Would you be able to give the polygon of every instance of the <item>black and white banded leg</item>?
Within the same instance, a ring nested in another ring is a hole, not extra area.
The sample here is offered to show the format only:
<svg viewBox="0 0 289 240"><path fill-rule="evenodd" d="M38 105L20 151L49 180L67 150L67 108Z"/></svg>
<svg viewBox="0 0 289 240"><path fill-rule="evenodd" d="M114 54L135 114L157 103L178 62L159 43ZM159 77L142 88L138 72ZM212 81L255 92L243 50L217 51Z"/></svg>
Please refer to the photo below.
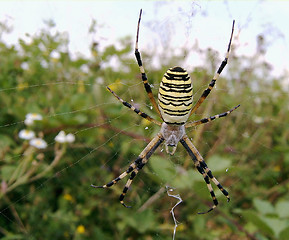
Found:
<svg viewBox="0 0 289 240"><path fill-rule="evenodd" d="M186 123L185 126L187 128L196 126L202 124L213 121L213 120L227 116L229 114L239 107L240 107L240 104L226 112L205 118L191 122Z"/></svg>
<svg viewBox="0 0 289 240"><path fill-rule="evenodd" d="M210 182L210 178L214 183L227 198L227 201L231 201L228 193L222 186L219 182L213 175L211 171L207 166L203 158L193 144L186 135L180 140L181 143L187 151L194 162L195 165L197 169L202 175L206 183L211 196L213 201L213 205L208 211L204 212L200 212L199 214L204 214L209 212L213 210L218 205L218 201L215 195L214 191Z"/></svg>
<svg viewBox="0 0 289 240"><path fill-rule="evenodd" d="M106 88L119 100L122 104L130 109L136 113L140 116L151 122L152 122L160 126L161 126L161 123L148 115L145 113L141 111L137 108L136 108L129 103L125 101L121 98L113 91L108 87Z"/></svg>
<svg viewBox="0 0 289 240"><path fill-rule="evenodd" d="M155 109L158 113L158 115L162 118L160 111L157 104L155 100L146 74L143 65L140 53L138 49L139 30L141 18L142 12L142 8L140 11L138 23L137 27L137 31L135 47L135 56L140 70L143 83L146 91L150 100L150 101Z"/></svg>
<svg viewBox="0 0 289 240"><path fill-rule="evenodd" d="M221 73L227 64L229 56L229 52L230 52L231 45L234 29L235 20L233 20L232 30L229 43L228 46L225 58L222 62L214 76L209 85L207 89L205 90L204 91L199 99L192 109L190 116L197 110L202 103L207 97L213 88Z"/></svg>
<svg viewBox="0 0 289 240"><path fill-rule="evenodd" d="M108 188L112 186L125 177L129 174L131 173L130 177L125 185L125 186L122 193L119 198L120 203L125 207L129 207L130 206L125 205L123 200L134 178L147 162L150 157L153 153L159 146L164 140L160 133L156 136L152 140L140 154L136 160L128 167L128 169L110 182L104 185L100 186L98 186L91 184L91 187L98 188Z"/></svg>

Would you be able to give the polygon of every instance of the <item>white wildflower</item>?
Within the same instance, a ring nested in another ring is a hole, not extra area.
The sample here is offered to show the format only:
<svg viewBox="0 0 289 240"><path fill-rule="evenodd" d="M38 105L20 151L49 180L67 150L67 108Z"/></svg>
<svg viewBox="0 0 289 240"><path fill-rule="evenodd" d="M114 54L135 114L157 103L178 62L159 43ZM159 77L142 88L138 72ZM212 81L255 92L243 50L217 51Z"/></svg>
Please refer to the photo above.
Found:
<svg viewBox="0 0 289 240"><path fill-rule="evenodd" d="M50 56L51 58L58 59L61 57L61 54L58 52L54 50L52 52L51 50Z"/></svg>
<svg viewBox="0 0 289 240"><path fill-rule="evenodd" d="M23 70L28 70L29 68L29 64L26 62L22 62L20 66Z"/></svg>
<svg viewBox="0 0 289 240"><path fill-rule="evenodd" d="M43 119L41 115L37 113L29 113L26 115L26 119L38 120L42 120Z"/></svg>
<svg viewBox="0 0 289 240"><path fill-rule="evenodd" d="M47 61L43 59L43 60L40 61L40 65L44 68L48 68L49 66L48 62Z"/></svg>
<svg viewBox="0 0 289 240"><path fill-rule="evenodd" d="M41 120L43 119L42 115L41 115L37 113L28 113L25 118L24 122L27 126L31 126L33 124L35 120Z"/></svg>
<svg viewBox="0 0 289 240"><path fill-rule="evenodd" d="M29 140L35 137L35 133L33 131L25 129L22 130L18 133L20 134L18 134L21 139Z"/></svg>
<svg viewBox="0 0 289 240"><path fill-rule="evenodd" d="M75 135L74 135L70 133L68 135L67 133L66 140L68 143L71 143L75 141Z"/></svg>
<svg viewBox="0 0 289 240"><path fill-rule="evenodd" d="M74 142L75 138L76 137L72 134L71 133L66 135L64 131L60 131L56 137L55 136L55 141L59 143L66 143L66 142L70 143Z"/></svg>
<svg viewBox="0 0 289 240"><path fill-rule="evenodd" d="M30 145L36 147L34 148L43 149L47 147L47 143L42 139L40 138L35 138L31 139L29 143Z"/></svg>
<svg viewBox="0 0 289 240"><path fill-rule="evenodd" d="M90 70L88 66L89 65L84 64L82 65L81 65L79 69L83 72L85 73L89 73L89 69Z"/></svg>
<svg viewBox="0 0 289 240"><path fill-rule="evenodd" d="M64 143L65 141L65 136L66 138L65 133L64 131L60 131L56 137L55 136L55 141L60 143Z"/></svg>
<svg viewBox="0 0 289 240"><path fill-rule="evenodd" d="M29 126L33 125L34 121L32 119L28 118L29 119L25 119L24 122L26 126Z"/></svg>

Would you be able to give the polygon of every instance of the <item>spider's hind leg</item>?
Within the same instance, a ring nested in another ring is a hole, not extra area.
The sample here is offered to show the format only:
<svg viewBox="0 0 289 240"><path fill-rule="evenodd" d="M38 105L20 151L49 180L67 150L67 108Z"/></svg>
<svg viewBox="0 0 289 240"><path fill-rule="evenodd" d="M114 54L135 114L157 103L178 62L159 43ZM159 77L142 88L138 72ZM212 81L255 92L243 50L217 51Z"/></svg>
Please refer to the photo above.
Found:
<svg viewBox="0 0 289 240"><path fill-rule="evenodd" d="M227 198L227 201L231 201L228 193L213 175L211 171L207 166L205 162L200 154L193 144L186 135L180 140L181 143L185 148L191 157L197 169L202 175L206 183L211 196L213 201L213 205L208 211L199 213L200 214L208 213L209 212L213 210L218 205L218 201L215 195L214 191L210 182L210 178L214 183Z"/></svg>
<svg viewBox="0 0 289 240"><path fill-rule="evenodd" d="M202 174L204 179L206 183L211 196L213 201L213 205L210 209L205 212L200 212L197 214L204 214L209 212L213 210L218 205L218 201L216 197L213 189L208 176L207 174L201 166L196 164L197 165L196 167L198 171Z"/></svg>
<svg viewBox="0 0 289 240"><path fill-rule="evenodd" d="M125 201L123 201L126 194L134 178L137 174L142 168L146 163L148 161L145 159L144 158L137 168L132 171L134 172L132 172L130 177L125 185L125 186L122 193L119 198L120 203L121 203L124 207L129 208L132 206L128 206L123 202Z"/></svg>
<svg viewBox="0 0 289 240"><path fill-rule="evenodd" d="M222 186L219 182L213 175L211 171L208 167L204 160L200 162L201 167L202 167L210 178L214 183L220 190L223 194L225 196L226 196L228 203L230 200L230 198L228 193Z"/></svg>
<svg viewBox="0 0 289 240"><path fill-rule="evenodd" d="M106 184L101 186L97 186L93 184L91 184L91 187L98 188L107 188L112 186L122 179L123 178L127 176L135 167L134 163L130 165L128 169L116 178L114 179L110 182Z"/></svg>
<svg viewBox="0 0 289 240"><path fill-rule="evenodd" d="M145 148L140 154L135 161L131 164L130 165L127 170L107 184L100 186L98 186L91 184L91 187L98 188L107 188L112 186L125 177L130 173L131 173L130 177L127 182L124 188L122 193L119 198L121 204L126 207L130 207L126 205L125 205L123 200L134 178L147 162L150 157L159 146L164 140L161 134L159 132Z"/></svg>
<svg viewBox="0 0 289 240"><path fill-rule="evenodd" d="M125 186L122 193L119 198L120 203L124 206L128 208L130 208L130 206L127 206L123 201L126 194L134 178L138 173L144 166L148 161L148 160L153 153L164 140L161 135L160 132L147 146L141 153L135 162L135 167L132 172L130 177L125 185Z"/></svg>

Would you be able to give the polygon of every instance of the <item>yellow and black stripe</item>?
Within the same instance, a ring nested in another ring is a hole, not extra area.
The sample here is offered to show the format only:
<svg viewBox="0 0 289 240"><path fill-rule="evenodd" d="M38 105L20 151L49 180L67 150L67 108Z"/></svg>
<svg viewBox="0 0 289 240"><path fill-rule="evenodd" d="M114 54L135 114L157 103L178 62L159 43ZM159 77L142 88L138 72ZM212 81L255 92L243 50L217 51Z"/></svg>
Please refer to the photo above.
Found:
<svg viewBox="0 0 289 240"><path fill-rule="evenodd" d="M173 67L168 70L164 75L160 84L159 92L158 97L158 104L162 117L167 124L175 124L179 125L184 124L187 120L190 114L192 108L193 98L193 91L192 82L190 77L188 73L183 68L179 67Z"/></svg>

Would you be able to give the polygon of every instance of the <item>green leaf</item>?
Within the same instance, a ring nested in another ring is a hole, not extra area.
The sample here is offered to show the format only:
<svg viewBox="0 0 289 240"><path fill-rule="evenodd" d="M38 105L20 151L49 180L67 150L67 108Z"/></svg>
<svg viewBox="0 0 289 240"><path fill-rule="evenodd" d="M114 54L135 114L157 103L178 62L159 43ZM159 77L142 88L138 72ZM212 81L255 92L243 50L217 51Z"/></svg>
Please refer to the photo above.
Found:
<svg viewBox="0 0 289 240"><path fill-rule="evenodd" d="M9 233L9 234L2 238L0 239L5 240L23 240L24 238L24 236L19 234L13 234Z"/></svg>
<svg viewBox="0 0 289 240"><path fill-rule="evenodd" d="M262 232L271 236L275 235L274 234L274 231L269 224L266 223L263 219L264 218L259 217L254 211L250 210L244 210L246 211L242 211L242 213L241 213L247 221L251 222Z"/></svg>
<svg viewBox="0 0 289 240"><path fill-rule="evenodd" d="M288 240L289 232L289 226L288 226L280 232L279 236L279 240Z"/></svg>
<svg viewBox="0 0 289 240"><path fill-rule="evenodd" d="M289 217L289 201L286 201L282 200L278 202L277 201L276 207L275 205L276 211L277 213L280 218L285 218Z"/></svg>
<svg viewBox="0 0 289 240"><path fill-rule="evenodd" d="M0 134L0 149L3 149L9 146L12 146L14 142L13 141L11 138L3 134Z"/></svg>
<svg viewBox="0 0 289 240"><path fill-rule="evenodd" d="M218 155L214 155L207 160L207 164L209 167L213 172L222 171L226 169L231 166L232 159L224 157Z"/></svg>
<svg viewBox="0 0 289 240"><path fill-rule="evenodd" d="M288 225L285 221L281 220L277 219L279 218L269 217L265 217L263 218L264 222L266 222L271 228L272 229L273 229L275 237L277 238L279 235ZM288 240L288 236L287 234L287 238Z"/></svg>
<svg viewBox="0 0 289 240"><path fill-rule="evenodd" d="M165 159L158 156L154 156L150 159L149 163L153 170L160 179L165 182L171 182L172 178L175 177L176 173L175 167L173 163L168 159Z"/></svg>
<svg viewBox="0 0 289 240"><path fill-rule="evenodd" d="M131 215L126 217L125 222L130 226L140 233L144 233L150 230L154 230L157 226L155 220L155 214L150 210L146 210L146 211L134 213Z"/></svg>
<svg viewBox="0 0 289 240"><path fill-rule="evenodd" d="M183 170L176 178L173 182L172 185L173 186L176 188L188 189L192 189L194 185L195 182L200 180L200 177L202 181L201 175L197 171L193 169L189 169L188 171Z"/></svg>
<svg viewBox="0 0 289 240"><path fill-rule="evenodd" d="M76 120L78 124L83 124L87 122L87 116L84 114L77 114L74 119L75 120Z"/></svg>
<svg viewBox="0 0 289 240"><path fill-rule="evenodd" d="M255 199L254 198L253 203L255 207L258 211L259 212L265 215L268 214L275 214L276 212L274 208L270 202L268 201L257 199Z"/></svg>
<svg viewBox="0 0 289 240"><path fill-rule="evenodd" d="M1 167L1 175L3 180L8 181L10 180L11 176L17 167L18 166L8 165L3 165L5 166Z"/></svg>

